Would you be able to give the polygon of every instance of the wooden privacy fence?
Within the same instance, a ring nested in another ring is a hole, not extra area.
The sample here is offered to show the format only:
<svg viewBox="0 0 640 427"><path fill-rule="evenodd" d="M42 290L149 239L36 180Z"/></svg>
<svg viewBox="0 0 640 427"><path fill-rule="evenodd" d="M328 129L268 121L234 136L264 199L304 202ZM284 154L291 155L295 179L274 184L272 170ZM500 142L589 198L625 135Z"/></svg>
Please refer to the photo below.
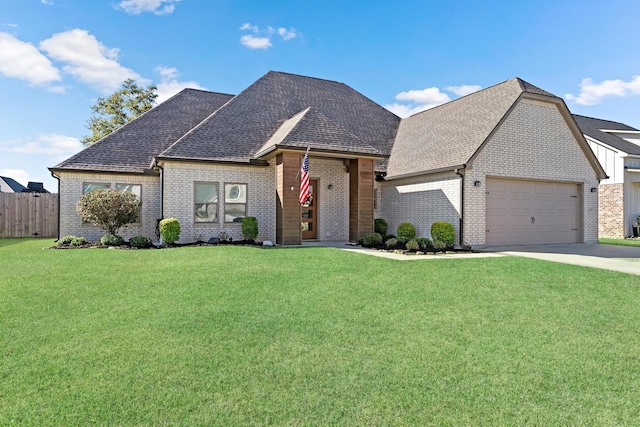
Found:
<svg viewBox="0 0 640 427"><path fill-rule="evenodd" d="M0 193L0 237L4 238L13 237L57 237L58 231L58 220L59 198L59 194L41 193Z"/></svg>

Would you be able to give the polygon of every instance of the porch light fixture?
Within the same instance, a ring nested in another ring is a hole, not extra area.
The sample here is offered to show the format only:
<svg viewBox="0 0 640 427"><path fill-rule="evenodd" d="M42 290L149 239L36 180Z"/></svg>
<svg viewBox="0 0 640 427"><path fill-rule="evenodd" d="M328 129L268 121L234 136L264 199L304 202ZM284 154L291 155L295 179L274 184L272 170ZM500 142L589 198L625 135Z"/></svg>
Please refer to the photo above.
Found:
<svg viewBox="0 0 640 427"><path fill-rule="evenodd" d="M327 188L329 189L327 190L332 190L333 188L333 184L329 184Z"/></svg>
<svg viewBox="0 0 640 427"><path fill-rule="evenodd" d="M481 187L481 181L477 180L475 181L474 182L474 186L477 187Z"/></svg>
<svg viewBox="0 0 640 427"><path fill-rule="evenodd" d="M592 187L590 190L590 192L594 193L597 192L597 188L596 187Z"/></svg>

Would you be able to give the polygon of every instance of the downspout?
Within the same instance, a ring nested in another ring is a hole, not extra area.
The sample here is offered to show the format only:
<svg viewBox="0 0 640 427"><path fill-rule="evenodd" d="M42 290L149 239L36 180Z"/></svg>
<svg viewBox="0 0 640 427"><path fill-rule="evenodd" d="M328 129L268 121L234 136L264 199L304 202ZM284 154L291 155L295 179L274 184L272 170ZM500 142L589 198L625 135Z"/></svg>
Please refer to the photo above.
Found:
<svg viewBox="0 0 640 427"><path fill-rule="evenodd" d="M60 206L61 202L60 187L60 180L59 176L56 176L54 172L50 171L52 177L58 181L57 188L58 186L58 202L57 223L57 237L55 241L56 242L58 242L60 238L60 222L61 224L60 215Z"/></svg>
<svg viewBox="0 0 640 427"><path fill-rule="evenodd" d="M454 171L456 175L460 177L461 181L460 200L460 207L461 213L460 211L459 230L459 246L463 248L463 242L464 242L463 238L464 210L464 174L460 173L458 167ZM467 165L462 165L465 166Z"/></svg>
<svg viewBox="0 0 640 427"><path fill-rule="evenodd" d="M156 233L159 239L160 238L159 227L160 222L164 217L164 171L163 167L158 164L156 160L154 160L155 165L154 166L158 168L160 172L160 217L157 221L156 228Z"/></svg>

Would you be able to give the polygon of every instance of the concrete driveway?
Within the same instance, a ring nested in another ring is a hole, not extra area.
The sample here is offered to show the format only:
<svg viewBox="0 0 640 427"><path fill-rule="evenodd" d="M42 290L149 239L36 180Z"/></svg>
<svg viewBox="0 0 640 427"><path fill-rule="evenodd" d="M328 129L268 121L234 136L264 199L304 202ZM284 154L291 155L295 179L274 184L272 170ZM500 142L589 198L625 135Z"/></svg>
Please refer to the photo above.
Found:
<svg viewBox="0 0 640 427"><path fill-rule="evenodd" d="M497 247L490 247L480 251L484 252L497 253L514 256L520 256L550 261L584 266L640 275L640 247L633 247L597 244L563 244L561 245L540 245Z"/></svg>

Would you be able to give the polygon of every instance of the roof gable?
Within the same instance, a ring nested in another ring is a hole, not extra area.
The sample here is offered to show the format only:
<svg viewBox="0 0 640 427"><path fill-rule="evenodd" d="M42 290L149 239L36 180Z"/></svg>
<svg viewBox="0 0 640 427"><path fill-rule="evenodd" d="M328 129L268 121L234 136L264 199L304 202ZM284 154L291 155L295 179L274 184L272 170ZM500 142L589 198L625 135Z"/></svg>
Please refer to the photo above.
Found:
<svg viewBox="0 0 640 427"><path fill-rule="evenodd" d="M6 177L0 176L0 179L4 181L9 187L13 192L17 193L22 192L28 188L13 179L9 177Z"/></svg>
<svg viewBox="0 0 640 427"><path fill-rule="evenodd" d="M287 134L278 142L291 147L305 148L310 144L317 149L362 152L375 150L375 154L389 155L400 118L344 84L332 81L278 72L269 72L238 95L218 111L160 155L161 158L190 159L219 161L250 162L256 154L265 150L276 133ZM296 124L286 122L308 109ZM341 142L331 138L332 133L346 139ZM292 128L285 133L283 126Z"/></svg>
<svg viewBox="0 0 640 427"><path fill-rule="evenodd" d="M551 94L518 78L513 78L504 82L414 115L401 121L387 169L388 178L419 174L426 171L449 169L466 165L499 124L522 94L529 93L533 95L558 98Z"/></svg>
<svg viewBox="0 0 640 427"><path fill-rule="evenodd" d="M604 129L609 130L632 131L639 131L630 126L617 122L578 115L573 116L581 131L586 135L605 144L629 154L640 155L640 146L626 140L608 132L601 131Z"/></svg>
<svg viewBox="0 0 640 427"><path fill-rule="evenodd" d="M192 89L185 89L173 97L148 111L75 155L50 169L85 170L136 173L142 173L151 166L152 159L172 144L187 132L230 100L232 95L216 93Z"/></svg>

